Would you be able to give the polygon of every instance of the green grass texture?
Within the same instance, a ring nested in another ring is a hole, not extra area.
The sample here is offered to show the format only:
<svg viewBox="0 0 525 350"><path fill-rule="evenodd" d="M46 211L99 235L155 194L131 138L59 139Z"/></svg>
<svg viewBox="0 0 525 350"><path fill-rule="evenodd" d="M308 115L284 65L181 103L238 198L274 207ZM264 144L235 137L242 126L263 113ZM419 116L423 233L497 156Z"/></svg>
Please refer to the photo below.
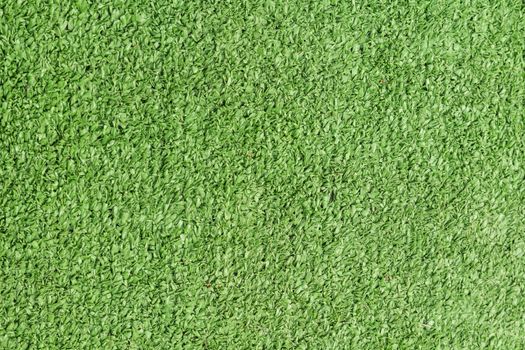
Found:
<svg viewBox="0 0 525 350"><path fill-rule="evenodd" d="M0 0L0 349L515 349L525 349L525 6L523 0L316 0L154 0L136 1L109 0Z"/></svg>

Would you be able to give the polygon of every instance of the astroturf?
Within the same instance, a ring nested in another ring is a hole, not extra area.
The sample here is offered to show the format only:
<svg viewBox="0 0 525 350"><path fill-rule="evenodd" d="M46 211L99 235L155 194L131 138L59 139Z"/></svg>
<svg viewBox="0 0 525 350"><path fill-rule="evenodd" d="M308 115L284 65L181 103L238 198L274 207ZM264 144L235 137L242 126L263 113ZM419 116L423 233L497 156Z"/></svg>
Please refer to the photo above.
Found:
<svg viewBox="0 0 525 350"><path fill-rule="evenodd" d="M523 0L421 1L265 1L261 0L213 1L22 1L0 1L0 349L525 349L525 11Z"/></svg>

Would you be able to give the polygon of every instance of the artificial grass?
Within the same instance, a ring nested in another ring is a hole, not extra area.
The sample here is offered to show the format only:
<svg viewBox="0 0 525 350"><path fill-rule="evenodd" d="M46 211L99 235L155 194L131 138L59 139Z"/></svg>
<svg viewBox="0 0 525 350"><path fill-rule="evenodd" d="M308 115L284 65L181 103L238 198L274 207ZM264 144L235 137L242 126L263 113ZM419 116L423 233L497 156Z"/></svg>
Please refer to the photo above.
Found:
<svg viewBox="0 0 525 350"><path fill-rule="evenodd" d="M21 1L3 0L0 9L0 349L525 349L525 186L525 84L524 69L525 13L523 1L258 1Z"/></svg>

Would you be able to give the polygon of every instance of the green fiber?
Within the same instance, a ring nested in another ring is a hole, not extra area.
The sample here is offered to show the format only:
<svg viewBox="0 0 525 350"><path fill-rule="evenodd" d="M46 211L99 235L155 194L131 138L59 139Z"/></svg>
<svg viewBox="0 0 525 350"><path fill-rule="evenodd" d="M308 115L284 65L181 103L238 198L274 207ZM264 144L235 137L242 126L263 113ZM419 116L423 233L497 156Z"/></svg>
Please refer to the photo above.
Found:
<svg viewBox="0 0 525 350"><path fill-rule="evenodd" d="M315 0L160 0L134 1L112 0L1 0L0 5L0 349L430 349L525 349L525 3L521 0Z"/></svg>

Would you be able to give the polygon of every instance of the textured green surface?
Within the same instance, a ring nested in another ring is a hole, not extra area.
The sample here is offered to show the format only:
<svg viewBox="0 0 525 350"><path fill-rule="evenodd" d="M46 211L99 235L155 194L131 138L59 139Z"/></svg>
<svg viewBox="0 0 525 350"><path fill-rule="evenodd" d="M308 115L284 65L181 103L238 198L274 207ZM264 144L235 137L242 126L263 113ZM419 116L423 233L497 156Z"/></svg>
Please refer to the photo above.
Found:
<svg viewBox="0 0 525 350"><path fill-rule="evenodd" d="M143 1L22 1L2 0L0 10L0 349L521 349L525 348L525 12L522 0L502 1Z"/></svg>

